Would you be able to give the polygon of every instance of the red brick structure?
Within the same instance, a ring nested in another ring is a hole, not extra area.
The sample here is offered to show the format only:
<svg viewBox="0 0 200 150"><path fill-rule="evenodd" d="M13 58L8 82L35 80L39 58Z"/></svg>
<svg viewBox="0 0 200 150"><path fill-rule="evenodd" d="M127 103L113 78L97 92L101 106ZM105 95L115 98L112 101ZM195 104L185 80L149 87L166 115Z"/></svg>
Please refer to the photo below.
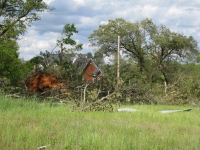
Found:
<svg viewBox="0 0 200 150"><path fill-rule="evenodd" d="M97 66L93 61L92 59L84 58L80 58L82 59L78 58L80 59L75 60L74 65L82 69L83 71L83 80L86 81L96 82L97 81L102 81L102 73L101 68L100 70L98 66L97 68Z"/></svg>

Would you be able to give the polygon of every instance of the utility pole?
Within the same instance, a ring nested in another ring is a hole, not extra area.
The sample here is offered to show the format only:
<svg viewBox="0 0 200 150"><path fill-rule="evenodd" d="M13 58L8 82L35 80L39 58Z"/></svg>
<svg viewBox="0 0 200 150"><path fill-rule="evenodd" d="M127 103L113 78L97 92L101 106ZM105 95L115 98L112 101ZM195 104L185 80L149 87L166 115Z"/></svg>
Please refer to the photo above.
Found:
<svg viewBox="0 0 200 150"><path fill-rule="evenodd" d="M63 66L63 53L64 49L62 41L60 44L60 50L59 57L60 61L59 61L61 66Z"/></svg>
<svg viewBox="0 0 200 150"><path fill-rule="evenodd" d="M119 80L120 76L120 36L118 36L118 57L117 70L117 80Z"/></svg>

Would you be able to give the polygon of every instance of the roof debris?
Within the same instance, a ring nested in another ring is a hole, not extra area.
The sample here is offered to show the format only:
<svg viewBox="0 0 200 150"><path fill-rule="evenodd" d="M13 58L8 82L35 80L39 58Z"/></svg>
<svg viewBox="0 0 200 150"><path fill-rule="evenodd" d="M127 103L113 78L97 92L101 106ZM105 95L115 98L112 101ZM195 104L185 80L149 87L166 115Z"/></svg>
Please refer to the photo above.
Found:
<svg viewBox="0 0 200 150"><path fill-rule="evenodd" d="M168 113L183 112L186 111L190 111L193 109L189 108L188 109L180 110L162 110L158 112L165 114ZM130 108L121 108L116 110L118 110L118 112L132 112L141 111L136 109Z"/></svg>
<svg viewBox="0 0 200 150"><path fill-rule="evenodd" d="M158 112L165 114L168 113L183 112L186 111L191 111L193 109L189 108L188 109L180 110L164 110Z"/></svg>
<svg viewBox="0 0 200 150"><path fill-rule="evenodd" d="M118 109L118 112L134 112L139 111L139 110L131 108L120 108L122 109Z"/></svg>

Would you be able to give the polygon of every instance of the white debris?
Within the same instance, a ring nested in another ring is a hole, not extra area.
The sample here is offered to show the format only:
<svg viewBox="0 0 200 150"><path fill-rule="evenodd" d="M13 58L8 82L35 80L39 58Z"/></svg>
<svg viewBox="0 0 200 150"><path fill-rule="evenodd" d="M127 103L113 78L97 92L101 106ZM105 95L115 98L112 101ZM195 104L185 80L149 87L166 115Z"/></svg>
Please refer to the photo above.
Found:
<svg viewBox="0 0 200 150"><path fill-rule="evenodd" d="M168 113L181 112L183 110L161 110L163 111L158 111L162 113L164 113L162 114Z"/></svg>
<svg viewBox="0 0 200 150"><path fill-rule="evenodd" d="M188 109L180 110L162 110L158 112L165 114L168 113L183 112L186 111L190 111L193 109L189 108ZM116 110L119 112L132 112L141 111L136 109L130 108L120 108Z"/></svg>
<svg viewBox="0 0 200 150"><path fill-rule="evenodd" d="M158 112L165 114L166 113L173 113L178 112L189 111L193 110L190 108L189 109L181 110L164 110Z"/></svg>
<svg viewBox="0 0 200 150"><path fill-rule="evenodd" d="M131 108L121 108L117 110L119 111L117 112L134 112L138 111L138 110Z"/></svg>
<svg viewBox="0 0 200 150"><path fill-rule="evenodd" d="M41 146L36 149L40 150L45 150L46 148L46 146Z"/></svg>

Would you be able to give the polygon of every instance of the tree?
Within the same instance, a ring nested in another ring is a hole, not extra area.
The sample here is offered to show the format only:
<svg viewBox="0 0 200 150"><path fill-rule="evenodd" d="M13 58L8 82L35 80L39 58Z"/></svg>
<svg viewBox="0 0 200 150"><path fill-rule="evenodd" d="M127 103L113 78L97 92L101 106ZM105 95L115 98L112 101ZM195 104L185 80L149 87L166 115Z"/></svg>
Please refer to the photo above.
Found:
<svg viewBox="0 0 200 150"><path fill-rule="evenodd" d="M103 66L105 64L104 60L104 56L102 52L101 54L101 51L96 51L94 54L94 55L93 59L95 63L99 66Z"/></svg>
<svg viewBox="0 0 200 150"><path fill-rule="evenodd" d="M179 33L173 32L172 32L167 28L162 25L158 27L157 32L153 37L153 42L154 47L151 53L156 63L154 65L154 69L152 70L159 70L162 74L164 77L165 82L168 83L170 76L167 76L170 72L169 68L174 61L182 62L186 62L190 61L195 62L196 56L197 56L199 52L197 49L197 41L191 36L187 37L184 35Z"/></svg>
<svg viewBox="0 0 200 150"><path fill-rule="evenodd" d="M0 17L4 19L0 22L0 38L9 38L7 39L13 38L15 39L20 35L24 33L25 33L27 26L30 26L33 21L41 20L40 19L40 14L39 16L38 12L43 12L48 10L52 10L52 8L48 7L46 3L41 0L0 0Z"/></svg>
<svg viewBox="0 0 200 150"><path fill-rule="evenodd" d="M75 24L66 24L63 29L62 35L62 39L61 40L57 40L57 44L60 48L60 51L57 52L60 54L60 61L61 65L63 62L63 58L61 57L65 54L64 53L69 55L74 56L76 52L82 50L82 44L77 44L77 42L76 41L72 39L72 36L76 33L78 33L78 31L75 26ZM69 48L65 48L64 45L67 45L71 47Z"/></svg>
<svg viewBox="0 0 200 150"><path fill-rule="evenodd" d="M100 47L100 51L108 56L117 52L117 37L120 36L120 42L121 48L126 55L133 58L137 61L140 68L141 72L145 72L145 59L147 52L147 45L148 41L146 39L153 34L155 26L151 20L147 19L141 22L132 23L128 22L121 18L117 18L116 20L109 20L108 24L102 25L99 26L99 29L95 30L89 37L89 41L90 41L92 46L96 46Z"/></svg>
<svg viewBox="0 0 200 150"><path fill-rule="evenodd" d="M66 24L63 29L62 34L62 38L58 40L57 41L57 45L59 49L59 50L52 53L48 52L49 51L44 52L40 52L39 59L35 59L36 61L39 60L41 65L43 66L45 71L48 73L53 74L60 77L58 78L61 78L66 79L71 81L80 80L78 79L82 78L82 74L80 73L80 69L73 65L73 58L74 58L78 55L77 52L81 50L82 50L82 44L78 44L72 37L74 34L78 33L78 31L75 26L75 24Z"/></svg>
<svg viewBox="0 0 200 150"><path fill-rule="evenodd" d="M78 31L75 26L75 24L66 24L63 29L62 35L62 39L61 40L57 40L57 44L60 48L59 52L58 50L59 58L60 59L59 62L62 69L66 70L64 75L66 79L67 78L72 80L71 81L75 79L79 78L80 74L79 75L79 71L75 71L78 69L72 65L72 61L71 58L76 56L78 51L82 50L82 44L79 44L71 37L75 34L79 32ZM64 45L66 45L70 47L68 48L64 47ZM67 57L68 59L65 58Z"/></svg>
<svg viewBox="0 0 200 150"><path fill-rule="evenodd" d="M34 69L35 66L36 68L36 65L41 63L43 58L40 56L36 56L31 59L25 62L24 64L26 67L28 71L29 72Z"/></svg>
<svg viewBox="0 0 200 150"><path fill-rule="evenodd" d="M121 49L125 55L134 59L134 61L138 66L140 70L146 81L149 80L151 83L153 75L157 72L159 72L163 74L167 83L166 71L165 73L164 68L168 66L166 63L172 60L176 59L176 61L180 61L180 59L185 60L193 60L194 56L198 53L196 40L192 37L187 37L180 33L172 32L163 25L156 26L151 19L146 19L139 22L131 23L133 22L128 22L121 18L118 18L114 20L109 20L107 24L100 25L98 29L94 31L89 37L89 42L90 40L92 46L96 46L102 54L109 55L114 55L117 51L117 37L120 36L120 41Z"/></svg>
<svg viewBox="0 0 200 150"><path fill-rule="evenodd" d="M10 80L12 84L16 84L19 81L25 76L29 69L27 68L26 64L21 61L17 52L19 48L17 41L18 37L26 32L27 27L31 25L33 21L41 20L40 19L40 17L39 12L43 12L48 10L52 10L52 8L48 7L46 3L41 0L0 0L0 15L1 19L0 24L0 76L2 76L6 77Z"/></svg>
<svg viewBox="0 0 200 150"><path fill-rule="evenodd" d="M123 81L124 82L124 86L130 85L131 83L132 81L133 83L133 78L137 78L138 71L137 69L132 63L133 60L131 58L128 60L121 58L120 61L120 77ZM107 75L106 76L107 80L112 84L112 82L116 79L117 75L116 70L117 72L117 58L115 57L110 63L106 64L105 64L102 66L103 70Z"/></svg>
<svg viewBox="0 0 200 150"><path fill-rule="evenodd" d="M18 53L17 52L14 48L16 45L11 46L11 45L4 43L6 44L0 44L0 75L1 77L5 77L9 79L13 85L14 84L15 84L22 79L24 74L23 67L24 67L21 61L18 57Z"/></svg>
<svg viewBox="0 0 200 150"><path fill-rule="evenodd" d="M86 52L86 57L89 58L93 58L93 57L92 53L88 52L87 54Z"/></svg>

